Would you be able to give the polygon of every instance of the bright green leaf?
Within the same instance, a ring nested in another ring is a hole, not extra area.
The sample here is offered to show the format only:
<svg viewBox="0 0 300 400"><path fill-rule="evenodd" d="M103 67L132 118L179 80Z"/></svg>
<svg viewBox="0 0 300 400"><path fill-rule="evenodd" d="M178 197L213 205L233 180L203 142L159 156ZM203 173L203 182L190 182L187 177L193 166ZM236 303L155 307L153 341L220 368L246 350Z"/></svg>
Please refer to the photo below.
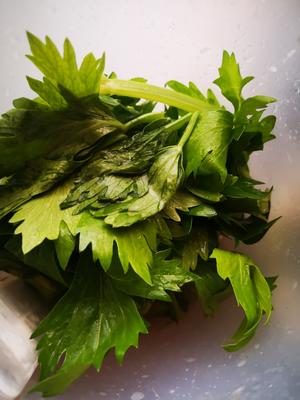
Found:
<svg viewBox="0 0 300 400"><path fill-rule="evenodd" d="M210 205L202 203L202 204L199 205L190 209L188 214L194 216L210 218L216 216L217 214L217 213L214 207Z"/></svg>
<svg viewBox="0 0 300 400"><path fill-rule="evenodd" d="M239 65L236 61L235 56L232 52L231 56L227 51L223 52L222 64L219 69L219 73L220 77L213 82L218 85L221 90L224 97L226 97L234 106L237 110L242 100L242 88L249 82L254 78L250 76L242 78L240 71Z"/></svg>
<svg viewBox="0 0 300 400"><path fill-rule="evenodd" d="M22 234L22 249L24 254L28 253L34 248L42 243L45 239L52 240L58 239L60 231L61 222L63 221L67 224L68 228L74 236L76 233L76 228L79 221L79 216L72 215L72 209L61 210L59 206L66 196L71 187L70 182L59 186L43 195L29 201L25 204L14 214L10 220L11 223L17 223L22 222L16 227L15 234Z"/></svg>
<svg viewBox="0 0 300 400"><path fill-rule="evenodd" d="M90 243L92 246L93 258L101 263L102 267L107 271L110 267L112 262L114 251L114 243L116 243L118 257L125 273L128 271L129 266L143 279L149 284L151 284L151 278L149 268L152 264L153 260L153 255L152 251L156 249L156 235L157 231L156 224L152 221L147 221L128 228L115 229L109 226L101 219L95 218L87 212L80 214L80 218L76 232L80 234L79 241L79 250L84 251Z"/></svg>
<svg viewBox="0 0 300 400"><path fill-rule="evenodd" d="M61 268L65 269L67 266L70 258L75 248L76 242L75 238L70 231L65 221L63 219L61 222L59 235L58 237L54 242L54 244L58 260L60 264Z"/></svg>
<svg viewBox="0 0 300 400"><path fill-rule="evenodd" d="M229 279L233 289L237 302L243 309L245 313L245 319L236 333L228 344L224 345L224 348L229 351L233 351L238 349L249 341L253 337L264 312L268 321L272 310L271 297L271 292L268 283L261 273L257 265L247 256L240 253L232 252L219 249L215 249L209 258L216 258L217 268L217 272L222 279Z"/></svg>
<svg viewBox="0 0 300 400"><path fill-rule="evenodd" d="M179 82L174 80L171 80L166 83L166 85L175 91L198 99L205 102L212 104L219 107L220 105L216 97L211 89L208 89L207 94L207 99L205 96L193 82L189 82L189 85L187 86Z"/></svg>
<svg viewBox="0 0 300 400"><path fill-rule="evenodd" d="M61 86L67 89L75 96L80 97L91 95L99 92L100 80L103 73L105 60L104 56L97 61L92 54L88 54L84 59L80 68L78 70L74 50L70 41L67 38L64 43L64 53L62 57L56 47L49 37L46 36L45 44L30 32L27 35L32 54L27 56L41 71L50 82L57 87ZM48 83L40 82L40 86L45 85L43 99L51 104L50 98L50 94L48 90Z"/></svg>

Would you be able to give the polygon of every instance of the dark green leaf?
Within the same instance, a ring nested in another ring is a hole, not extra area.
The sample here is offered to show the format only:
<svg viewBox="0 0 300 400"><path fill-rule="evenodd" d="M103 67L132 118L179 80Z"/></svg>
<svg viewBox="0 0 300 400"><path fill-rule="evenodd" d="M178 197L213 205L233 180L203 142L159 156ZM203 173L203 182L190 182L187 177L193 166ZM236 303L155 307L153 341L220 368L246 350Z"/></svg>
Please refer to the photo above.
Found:
<svg viewBox="0 0 300 400"><path fill-rule="evenodd" d="M235 198L245 198L259 200L263 199L269 196L269 191L262 191L255 188L255 185L262 184L262 182L258 182L254 181L251 179L239 179L231 185L225 187L223 194L228 197Z"/></svg>
<svg viewBox="0 0 300 400"><path fill-rule="evenodd" d="M230 216L224 219L224 215L221 215L220 226L220 230L226 235L244 243L249 245L257 242L263 238L264 236L272 226L279 218L273 220L268 222L264 219L253 216L248 217L239 219L234 217L230 218Z"/></svg>
<svg viewBox="0 0 300 400"><path fill-rule="evenodd" d="M63 391L91 365L99 370L106 354L110 349L115 348L115 353L118 360L122 361L124 355L130 346L137 347L139 333L146 333L147 330L133 300L128 296L119 291L114 287L113 282L97 265L93 264L90 257L85 253L80 260L74 280L70 288L48 315L40 324L34 333L32 337L41 337L38 346L41 369L40 381L32 390L42 392L45 397L57 394ZM58 364L64 355L63 361Z"/></svg>
<svg viewBox="0 0 300 400"><path fill-rule="evenodd" d="M148 173L149 185L149 190L145 195L139 198L130 199L104 207L98 211L93 212L93 215L100 217L105 217L105 222L115 227L126 227L150 217L161 211L176 192L181 182L183 176L182 157L182 150L186 141L193 131L195 125L198 118L198 113L194 113L182 137L177 145L166 147L160 152L151 167Z"/></svg>
<svg viewBox="0 0 300 400"><path fill-rule="evenodd" d="M183 244L182 259L182 263L183 267L187 270L191 269L193 270L197 267L198 261L198 255L204 260L208 260L209 256L213 250L217 245L217 239L216 235L208 225L202 223L195 227L193 227L189 235L185 239Z"/></svg>
<svg viewBox="0 0 300 400"><path fill-rule="evenodd" d="M66 284L61 271L57 262L55 250L53 243L50 241L45 241L40 245L28 253L24 255L22 251L21 242L21 236L15 236L7 242L5 247L8 251L16 256L20 261L29 266L34 268L42 273L47 276L64 285Z"/></svg>
<svg viewBox="0 0 300 400"><path fill-rule="evenodd" d="M79 101L81 105L81 111L67 109L62 111L20 110L14 110L5 115L0 121L0 151L1 155L0 166L0 177L12 175L9 184L0 187L0 216L4 216L34 196L44 192L52 187L82 165L90 156L95 146L101 147L99 140L110 134L115 135L116 126L121 127L120 123L107 115L103 110L101 105L97 100L97 107L91 114L91 105L86 105ZM9 131L10 136L6 135Z"/></svg>
<svg viewBox="0 0 300 400"><path fill-rule="evenodd" d="M189 191L201 199L211 202L215 203L221 201L223 198L223 194L221 193L223 190L223 186L220 181L219 175L209 175L207 176L201 176L196 179L189 179L187 183L187 187Z"/></svg>
<svg viewBox="0 0 300 400"><path fill-rule="evenodd" d="M207 268L203 273L201 268L199 268L199 273L201 270L201 274L197 276L194 280L197 292L200 299L203 310L206 315L212 315L215 313L220 302L228 293L228 282L220 277L214 270L210 270Z"/></svg>
<svg viewBox="0 0 300 400"><path fill-rule="evenodd" d="M108 201L113 202L126 199L129 195L134 198L147 194L148 188L148 177L143 174L150 168L153 161L164 145L170 133L180 128L186 119L165 125L165 119L163 126L156 126L152 122L134 135L119 142L111 148L97 152L90 162L82 168L77 177L75 187L62 204L62 208L66 208L78 204L77 213L86 207L99 208L108 203L101 204Z"/></svg>

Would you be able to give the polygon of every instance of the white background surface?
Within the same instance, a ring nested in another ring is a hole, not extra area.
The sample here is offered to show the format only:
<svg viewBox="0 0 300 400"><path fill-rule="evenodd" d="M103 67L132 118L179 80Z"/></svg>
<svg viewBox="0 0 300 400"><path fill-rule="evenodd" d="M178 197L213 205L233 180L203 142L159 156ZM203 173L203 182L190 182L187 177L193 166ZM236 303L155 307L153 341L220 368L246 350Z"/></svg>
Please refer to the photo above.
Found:
<svg viewBox="0 0 300 400"><path fill-rule="evenodd" d="M284 215L261 243L247 250L268 275L279 275L278 288L274 296L274 313L270 325L261 328L255 340L241 352L230 355L218 346L234 331L240 317L232 300L222 306L214 319L205 319L198 306L194 305L179 324L155 322L151 334L142 338L139 350L130 350L122 367L118 367L111 355L105 363L100 376L91 370L58 399L91 400L101 399L116 400L185 400L298 400L300 396L300 328L299 310L300 300L300 180L300 0L253 0L115 1L0 0L0 94L0 108L2 112L10 107L13 98L31 95L25 80L25 75L38 76L34 68L24 56L28 51L24 30L29 30L41 38L47 34L61 47L65 35L71 39L80 57L91 50L98 56L105 50L107 55L107 72L115 70L121 78L144 76L153 83L161 84L170 79L191 80L204 89L216 78L223 48L235 52L244 75L253 75L257 78L249 86L248 93L265 94L280 99L273 108L278 118L276 130L278 140L267 145L266 151L254 157L252 163L254 176L274 186L273 216ZM40 398L34 395L30 399Z"/></svg>

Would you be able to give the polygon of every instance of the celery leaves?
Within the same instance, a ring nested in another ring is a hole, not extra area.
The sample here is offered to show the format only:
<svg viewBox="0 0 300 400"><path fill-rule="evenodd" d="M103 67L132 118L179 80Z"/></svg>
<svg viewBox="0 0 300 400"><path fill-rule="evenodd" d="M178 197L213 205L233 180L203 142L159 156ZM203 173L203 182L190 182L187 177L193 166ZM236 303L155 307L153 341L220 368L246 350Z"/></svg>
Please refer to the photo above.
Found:
<svg viewBox="0 0 300 400"><path fill-rule="evenodd" d="M238 350L253 337L265 314L267 322L271 314L271 292L274 288L274 278L265 278L254 261L244 254L222 250L224 236L237 243L251 244L260 240L277 220L269 220L272 191L251 176L249 162L252 152L263 150L266 143L274 138L275 116L263 114L275 98L259 95L243 98L243 87L254 78L243 76L234 54L224 51L219 76L215 81L224 97L233 104L228 111L210 88L204 93L192 81L185 85L175 80L169 80L165 87L152 86L144 78L118 79L115 73L104 74L105 57L98 58L90 53L78 63L72 43L66 39L61 53L49 37L42 41L28 32L31 53L28 57L44 76L39 80L28 76L28 84L38 97L31 99L20 97L13 102L14 108L1 116L0 123L0 245L1 267L33 286L48 301L50 312L32 335L38 339L39 362L41 369L40 382L33 388L46 396L60 394L91 365L99 370L107 352L113 348L120 362L129 346L137 346L139 334L148 332L142 317L159 313L178 317L192 299L198 296L205 314L212 315L223 298L232 293L245 313L245 318L231 340L222 347L228 351ZM155 111L156 103L163 103L164 110Z"/></svg>

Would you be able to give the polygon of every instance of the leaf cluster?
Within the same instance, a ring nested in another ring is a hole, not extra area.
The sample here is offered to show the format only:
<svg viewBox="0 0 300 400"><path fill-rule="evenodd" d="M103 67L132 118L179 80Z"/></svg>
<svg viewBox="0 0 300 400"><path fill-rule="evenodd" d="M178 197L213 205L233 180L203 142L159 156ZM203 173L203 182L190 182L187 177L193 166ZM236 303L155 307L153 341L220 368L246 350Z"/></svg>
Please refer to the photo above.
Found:
<svg viewBox="0 0 300 400"><path fill-rule="evenodd" d="M272 280L265 278L253 260L239 252L221 250L223 235L238 243L252 244L260 240L275 221L269 221L271 189L259 188L264 184L250 176L248 162L252 152L263 149L265 143L273 138L274 116L263 117L264 109L275 99L263 96L242 98L242 89L252 78L242 76L234 55L224 52L219 76L215 81L224 97L232 103L232 109L225 109L210 88L205 96L192 81L187 85L169 80L167 89L160 88L156 98L152 86L141 78L130 81L119 81L114 74L104 75L105 57L97 58L90 52L78 67L73 47L69 40L65 41L62 56L48 36L44 43L32 34L27 34L32 54L28 56L43 74L42 80L28 78L29 85L38 97L31 99L22 98L14 101L14 108L2 116L0 123L0 266L21 277L39 290L50 303L52 309L33 334L37 339L41 372L40 381L34 389L48 396L60 393L91 365L99 370L107 352L113 348L120 363L130 346L137 346L139 334L147 332L145 311L150 309L159 301L178 307L177 296L184 285L188 291L196 293L207 315L213 314L224 297L232 292L246 315L238 330L224 347L230 351L239 349L251 339L264 315L270 318ZM155 112L155 106L162 98L166 99L164 112ZM108 81L115 90L109 93L104 91Z"/></svg>

